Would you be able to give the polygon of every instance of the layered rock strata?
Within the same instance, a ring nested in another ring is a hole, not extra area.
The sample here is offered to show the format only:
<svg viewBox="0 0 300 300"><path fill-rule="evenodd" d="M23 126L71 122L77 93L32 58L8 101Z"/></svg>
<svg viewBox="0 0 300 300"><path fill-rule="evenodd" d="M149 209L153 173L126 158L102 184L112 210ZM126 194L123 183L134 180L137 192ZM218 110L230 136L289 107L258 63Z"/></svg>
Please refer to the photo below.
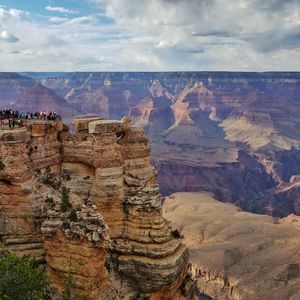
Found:
<svg viewBox="0 0 300 300"><path fill-rule="evenodd" d="M105 266L107 243L109 242L108 229L100 213L95 211L95 207L90 203L81 207L76 213L76 219L72 221L68 219L68 213L62 213L56 202L56 208L52 207L47 213L47 219L43 222L41 230L44 237L44 246L46 253L48 279L51 284L51 299L61 299L61 292L66 290L66 284L72 286L71 295L73 300L81 297L86 297L89 299L119 299L113 286Z"/></svg>
<svg viewBox="0 0 300 300"><path fill-rule="evenodd" d="M51 166L52 170L59 176L60 170L61 155L60 152L61 144L57 136L63 127L63 122L28 121L24 123L25 128L21 128L12 130L0 130L0 159L1 163L0 174L0 235L10 249L24 255L30 254L35 256L39 261L43 261L44 257L43 242L39 231L39 227L44 200L44 193L51 193L51 188L43 184L40 179L41 177L40 172L47 166Z"/></svg>
<svg viewBox="0 0 300 300"><path fill-rule="evenodd" d="M0 173L0 199L1 235L4 241L14 250L19 250L20 254L32 254L39 257L42 262L46 256L47 271L53 300L59 297L64 291L66 279L72 277L73 294L87 296L91 299L134 299L141 297L152 299L186 299L191 296L192 285L189 290L185 287L188 261L188 253L186 247L181 244L180 240L173 237L171 225L161 216L161 205L162 199L156 181L156 172L149 159L150 148L142 129L132 127L130 119L114 120L104 120L100 118L83 118L75 121L76 132L73 136L61 121L27 121L24 128L8 131L0 130L0 159L3 164ZM63 192L65 190L70 205L66 212L62 210ZM45 178L47 171L51 176L51 181L47 182Z"/></svg>
<svg viewBox="0 0 300 300"><path fill-rule="evenodd" d="M107 262L110 271L118 283L119 293L122 297L126 297L126 292L136 297L136 290L140 294L150 294L172 284L186 272L188 257L186 248L177 240L172 237L171 228L161 214L161 197L155 180L156 174L150 163L149 155L150 151L148 142L142 130L130 126L130 120L115 121L101 120L91 122L87 119L81 122L89 122L88 130L80 129L85 126L77 124L78 132L73 136L66 132L62 133L63 160L62 171L63 182L70 190L71 198L74 202L78 201L78 186L84 186L83 197L96 205L97 211L101 213L110 230L110 255ZM79 181L78 174L85 178L83 183Z"/></svg>

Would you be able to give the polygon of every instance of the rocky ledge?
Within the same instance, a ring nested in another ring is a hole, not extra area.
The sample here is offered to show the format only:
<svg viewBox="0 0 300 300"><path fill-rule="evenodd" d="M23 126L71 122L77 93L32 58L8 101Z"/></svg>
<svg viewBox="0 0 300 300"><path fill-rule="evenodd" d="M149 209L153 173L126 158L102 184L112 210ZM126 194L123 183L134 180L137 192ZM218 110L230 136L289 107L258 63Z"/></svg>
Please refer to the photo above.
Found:
<svg viewBox="0 0 300 300"><path fill-rule="evenodd" d="M63 292L66 280L71 278L72 293L93 299L188 299L192 297L193 286L187 274L188 262L188 254L187 249L173 232L169 222L162 217L161 206L162 199L156 181L156 172L149 159L150 148L142 129L132 127L130 117L119 120L105 120L99 117L74 119L75 134L71 134L66 126L60 121L27 121L24 128L11 130L0 130L0 236L9 248L21 255L26 254L33 255L46 264L52 299L58 299Z"/></svg>

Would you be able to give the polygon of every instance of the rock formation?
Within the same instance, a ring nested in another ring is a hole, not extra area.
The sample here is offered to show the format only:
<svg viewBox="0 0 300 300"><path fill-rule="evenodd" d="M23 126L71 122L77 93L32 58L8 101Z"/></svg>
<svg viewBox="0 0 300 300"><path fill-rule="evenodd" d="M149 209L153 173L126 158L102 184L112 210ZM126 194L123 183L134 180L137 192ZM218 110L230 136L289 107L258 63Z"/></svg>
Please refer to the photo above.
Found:
<svg viewBox="0 0 300 300"><path fill-rule="evenodd" d="M300 218L295 215L280 219L264 215L257 215L245 212L231 204L225 204L215 200L211 193L177 193L167 198L164 207L164 216L171 221L173 226L178 229L189 249L191 265L190 271L197 279L197 289L214 299L223 300L286 299L294 300L299 299L300 291L300 259L299 248Z"/></svg>
<svg viewBox="0 0 300 300"><path fill-rule="evenodd" d="M291 176L300 175L300 155L299 114L300 76L298 72L252 73L230 72L168 72L164 73L128 72L75 72L71 73L29 73L24 75L30 76L67 101L76 114L100 114L105 117L114 119L130 114L135 125L143 128L151 145L151 160L158 170L158 182L163 195L181 191L212 191L220 201L231 201L242 208L253 212L266 213L276 216L285 216L291 213L298 213L299 197L293 197L293 193L277 193L276 186L288 184ZM3 74L5 85L0 85L0 94L8 95L6 86L11 86L16 90L8 101L15 102L15 94L19 91L21 95L26 89L22 77L18 90L16 75L11 74L11 85L8 75ZM31 94L32 99L40 98Z"/></svg>
<svg viewBox="0 0 300 300"><path fill-rule="evenodd" d="M139 296L149 299L188 299L191 295L193 286L187 277L188 255L186 247L172 235L172 228L162 216L161 211L162 198L156 183L156 172L149 159L150 148L142 129L132 126L129 118L119 120L105 120L101 118L83 118L74 121L76 132L73 136L61 121L28 120L24 122L25 128L9 130L0 130L0 236L10 249L20 254L28 254L37 256L40 262L45 262L53 299L59 299L64 289L66 282L71 281L73 295L87 296L91 299L135 299Z"/></svg>

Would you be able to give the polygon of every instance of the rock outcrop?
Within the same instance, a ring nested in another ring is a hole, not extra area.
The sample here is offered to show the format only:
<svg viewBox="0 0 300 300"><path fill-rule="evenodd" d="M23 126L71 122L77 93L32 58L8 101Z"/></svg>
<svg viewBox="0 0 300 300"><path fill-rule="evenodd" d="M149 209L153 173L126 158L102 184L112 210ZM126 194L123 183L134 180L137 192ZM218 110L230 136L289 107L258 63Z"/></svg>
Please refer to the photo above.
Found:
<svg viewBox="0 0 300 300"><path fill-rule="evenodd" d="M106 250L109 242L108 229L101 214L95 211L95 207L90 203L87 205L83 204L81 208L75 213L76 217L70 220L67 213L62 213L60 208L56 202L46 214L47 219L43 223L41 229L44 239L44 248L46 253L47 271L47 276L50 283L50 294L52 299L61 299L61 292L65 290L68 284L72 288L71 294L74 299L81 296L90 299L119 299L105 266L107 252Z"/></svg>
<svg viewBox="0 0 300 300"><path fill-rule="evenodd" d="M32 254L40 261L44 261L44 255L42 238L39 229L43 207L45 193L51 193L51 189L38 179L42 176L38 173L47 166L51 166L54 173L58 175L60 171L61 155L60 153L61 145L57 136L64 126L62 122L27 121L29 122L24 122L25 128L21 128L12 130L0 130L0 159L1 163L0 176L0 234L10 249L25 255Z"/></svg>
<svg viewBox="0 0 300 300"><path fill-rule="evenodd" d="M61 121L47 121L29 120L24 123L25 128L10 130L0 130L0 159L1 163L0 178L0 234L5 243L13 250L21 254L35 255L46 264L53 299L59 299L65 287L66 282L71 281L72 293L89 297L89 299L130 299L140 297L152 299L187 299L192 291L192 286L188 289L182 285L190 283L187 277L188 257L187 249L178 238L173 238L171 225L162 217L161 210L162 197L156 182L156 171L150 163L150 149L142 128L132 127L130 117L120 120L104 120L100 118L83 118L73 121L77 132L72 135Z"/></svg>

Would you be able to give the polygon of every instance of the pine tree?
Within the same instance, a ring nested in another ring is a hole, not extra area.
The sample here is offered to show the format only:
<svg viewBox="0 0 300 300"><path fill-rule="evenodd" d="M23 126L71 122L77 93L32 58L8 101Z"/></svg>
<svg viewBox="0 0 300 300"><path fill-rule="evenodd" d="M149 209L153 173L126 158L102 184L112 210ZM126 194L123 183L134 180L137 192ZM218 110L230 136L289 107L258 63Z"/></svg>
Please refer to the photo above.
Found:
<svg viewBox="0 0 300 300"><path fill-rule="evenodd" d="M72 207L72 205L69 200L69 194L70 190L64 186L63 186L61 194L61 211L64 212L65 212L71 209Z"/></svg>
<svg viewBox="0 0 300 300"><path fill-rule="evenodd" d="M58 184L49 166L47 166L44 172L43 177L43 183L51 186L54 188L57 188Z"/></svg>

